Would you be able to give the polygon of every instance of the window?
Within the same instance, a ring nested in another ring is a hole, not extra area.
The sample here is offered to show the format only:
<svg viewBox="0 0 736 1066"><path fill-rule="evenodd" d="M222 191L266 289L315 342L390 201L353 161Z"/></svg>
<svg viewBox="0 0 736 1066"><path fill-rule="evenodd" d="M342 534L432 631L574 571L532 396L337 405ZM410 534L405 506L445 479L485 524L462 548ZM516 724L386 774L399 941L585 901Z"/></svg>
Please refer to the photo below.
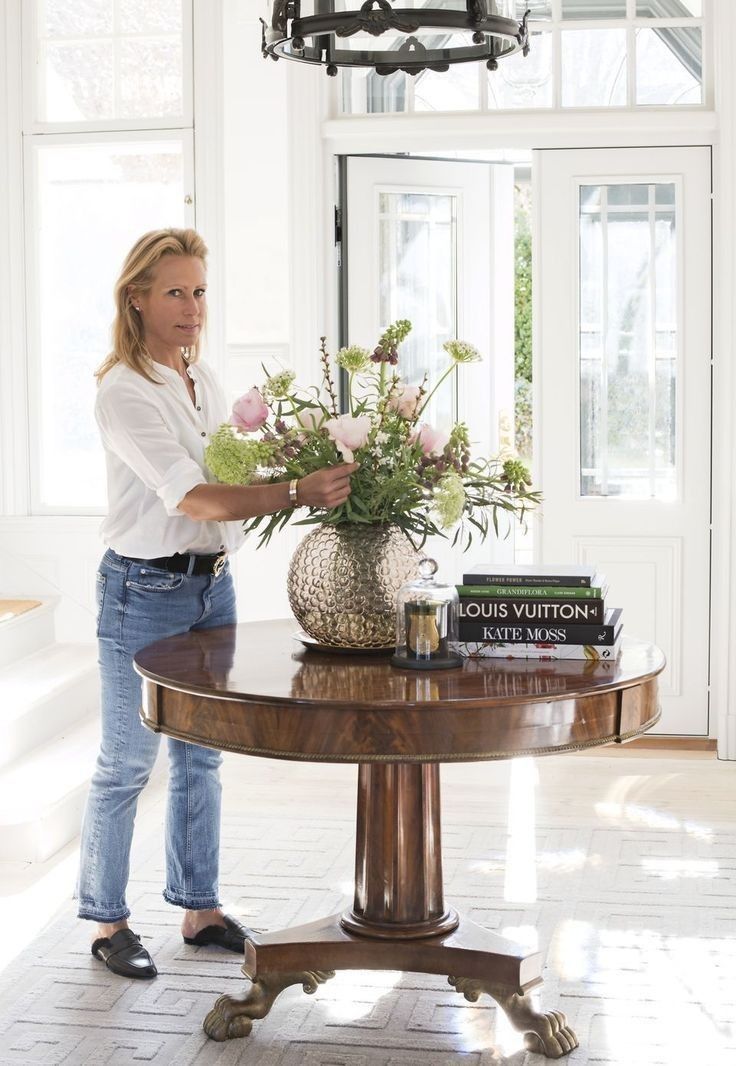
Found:
<svg viewBox="0 0 736 1066"><path fill-rule="evenodd" d="M580 186L579 203L579 301L581 496L670 499L676 498L677 357L678 353L676 204L675 182Z"/></svg>
<svg viewBox="0 0 736 1066"><path fill-rule="evenodd" d="M343 71L341 111L345 114L400 112L435 112L601 108L651 106L688 107L704 105L703 41L706 18L702 0L526 0L517 4L517 18L530 9L531 53L525 58L519 53L499 62L497 71L491 72L481 63L459 64L442 73L425 71L414 77L398 72L385 78L367 70Z"/></svg>
<svg viewBox="0 0 736 1066"><path fill-rule="evenodd" d="M93 373L109 350L113 306L112 291L125 254L140 235L150 229L193 224L193 152L191 62L192 4L178 0L93 0L74 6L60 0L38 0L23 6L25 49L24 81L27 254L27 321L29 348L32 510L36 513L92 513L104 510L105 488L104 460L93 415L95 384Z"/></svg>

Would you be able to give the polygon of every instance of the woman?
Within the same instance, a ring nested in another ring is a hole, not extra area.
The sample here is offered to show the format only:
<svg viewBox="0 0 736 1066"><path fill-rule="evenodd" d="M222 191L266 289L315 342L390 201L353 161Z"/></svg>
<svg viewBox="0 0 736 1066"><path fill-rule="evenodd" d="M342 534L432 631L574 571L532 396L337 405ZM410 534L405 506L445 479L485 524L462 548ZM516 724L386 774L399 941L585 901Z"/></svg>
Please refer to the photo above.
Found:
<svg viewBox="0 0 736 1066"><path fill-rule="evenodd" d="M99 923L91 952L113 972L127 977L153 978L157 971L152 958L128 925L130 913L125 897L137 797L149 778L160 738L140 724L141 681L133 668L133 657L142 647L169 635L236 622L235 595L227 557L242 545L242 520L297 504L333 508L348 498L354 463L324 468L297 481L243 487L210 484L203 459L208 437L228 416L224 397L211 370L199 361L200 340L206 317L206 246L196 231L168 229L145 234L129 252L115 290L116 314L113 326L113 349L96 374L99 386L95 410L107 461L109 515L101 528L107 547L97 577L99 659L102 690L102 741L85 813L78 887L79 917ZM187 944L212 944L241 953L248 930L221 910L218 897L220 802L220 752L168 739L170 769L166 823L166 901L184 909L181 931Z"/></svg>

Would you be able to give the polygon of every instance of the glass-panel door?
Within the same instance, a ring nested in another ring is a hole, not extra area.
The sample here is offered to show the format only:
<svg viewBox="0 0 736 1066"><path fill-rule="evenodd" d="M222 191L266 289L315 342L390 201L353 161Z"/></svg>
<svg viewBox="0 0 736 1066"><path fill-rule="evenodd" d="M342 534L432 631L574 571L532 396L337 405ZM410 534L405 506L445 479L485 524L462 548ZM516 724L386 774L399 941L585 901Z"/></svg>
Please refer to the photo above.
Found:
<svg viewBox="0 0 736 1066"><path fill-rule="evenodd" d="M544 495L540 543L543 562L593 562L608 584L607 607L622 607L625 634L658 643L668 658L661 686L663 717L655 731L666 734L708 735L711 407L710 149L693 147L537 152L535 158L539 258L534 282L538 336L534 376L538 388L535 425L535 454L540 458L537 479Z"/></svg>
<svg viewBox="0 0 736 1066"><path fill-rule="evenodd" d="M489 455L512 445L514 398L514 231L513 169L510 165L380 157L347 157L347 327L343 341L372 349L384 328L396 319L410 319L413 330L400 349L397 370L404 381L414 385L427 375L431 387L449 366L449 357L441 345L454 337L471 343L481 352L482 363L466 365L446 379L426 410L426 420L439 429L448 429L458 418L469 425L474 455ZM452 580L462 572L463 563L491 559L513 559L514 534L504 540L491 537L483 545L473 542L473 559L455 557L445 540L427 546L443 565L443 573Z"/></svg>

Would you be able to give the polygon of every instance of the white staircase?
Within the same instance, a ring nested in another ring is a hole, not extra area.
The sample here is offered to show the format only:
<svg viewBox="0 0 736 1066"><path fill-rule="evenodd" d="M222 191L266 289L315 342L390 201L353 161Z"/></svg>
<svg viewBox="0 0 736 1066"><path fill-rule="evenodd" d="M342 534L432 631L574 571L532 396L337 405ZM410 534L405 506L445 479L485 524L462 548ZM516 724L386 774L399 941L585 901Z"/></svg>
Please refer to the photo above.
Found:
<svg viewBox="0 0 736 1066"><path fill-rule="evenodd" d="M55 642L53 614L56 602L48 599L39 606L0 624L0 861L13 860L43 862L78 834L88 785L94 768L99 736L99 687L95 644L61 644Z"/></svg>

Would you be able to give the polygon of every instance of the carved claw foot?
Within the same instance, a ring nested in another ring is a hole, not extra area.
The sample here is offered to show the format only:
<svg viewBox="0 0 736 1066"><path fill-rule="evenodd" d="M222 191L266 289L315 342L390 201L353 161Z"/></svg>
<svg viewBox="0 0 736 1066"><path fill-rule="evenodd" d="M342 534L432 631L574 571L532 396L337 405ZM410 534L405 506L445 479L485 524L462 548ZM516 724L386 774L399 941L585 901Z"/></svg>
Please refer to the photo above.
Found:
<svg viewBox="0 0 736 1066"><path fill-rule="evenodd" d="M305 971L293 973L268 975L255 980L247 992L233 996L224 995L219 998L204 1020L203 1027L208 1036L218 1042L246 1036L251 1032L253 1020L264 1018L268 1014L276 999L285 988L300 983L306 993L313 994L318 986L334 976L334 971Z"/></svg>
<svg viewBox="0 0 736 1066"><path fill-rule="evenodd" d="M448 977L449 983L470 1002L476 1002L483 991L491 996L504 1011L514 1027L525 1034L525 1045L528 1050L553 1058L560 1058L578 1047L578 1040L573 1030L568 1026L566 1016L560 1011L537 1012L527 998L505 987L474 979Z"/></svg>

